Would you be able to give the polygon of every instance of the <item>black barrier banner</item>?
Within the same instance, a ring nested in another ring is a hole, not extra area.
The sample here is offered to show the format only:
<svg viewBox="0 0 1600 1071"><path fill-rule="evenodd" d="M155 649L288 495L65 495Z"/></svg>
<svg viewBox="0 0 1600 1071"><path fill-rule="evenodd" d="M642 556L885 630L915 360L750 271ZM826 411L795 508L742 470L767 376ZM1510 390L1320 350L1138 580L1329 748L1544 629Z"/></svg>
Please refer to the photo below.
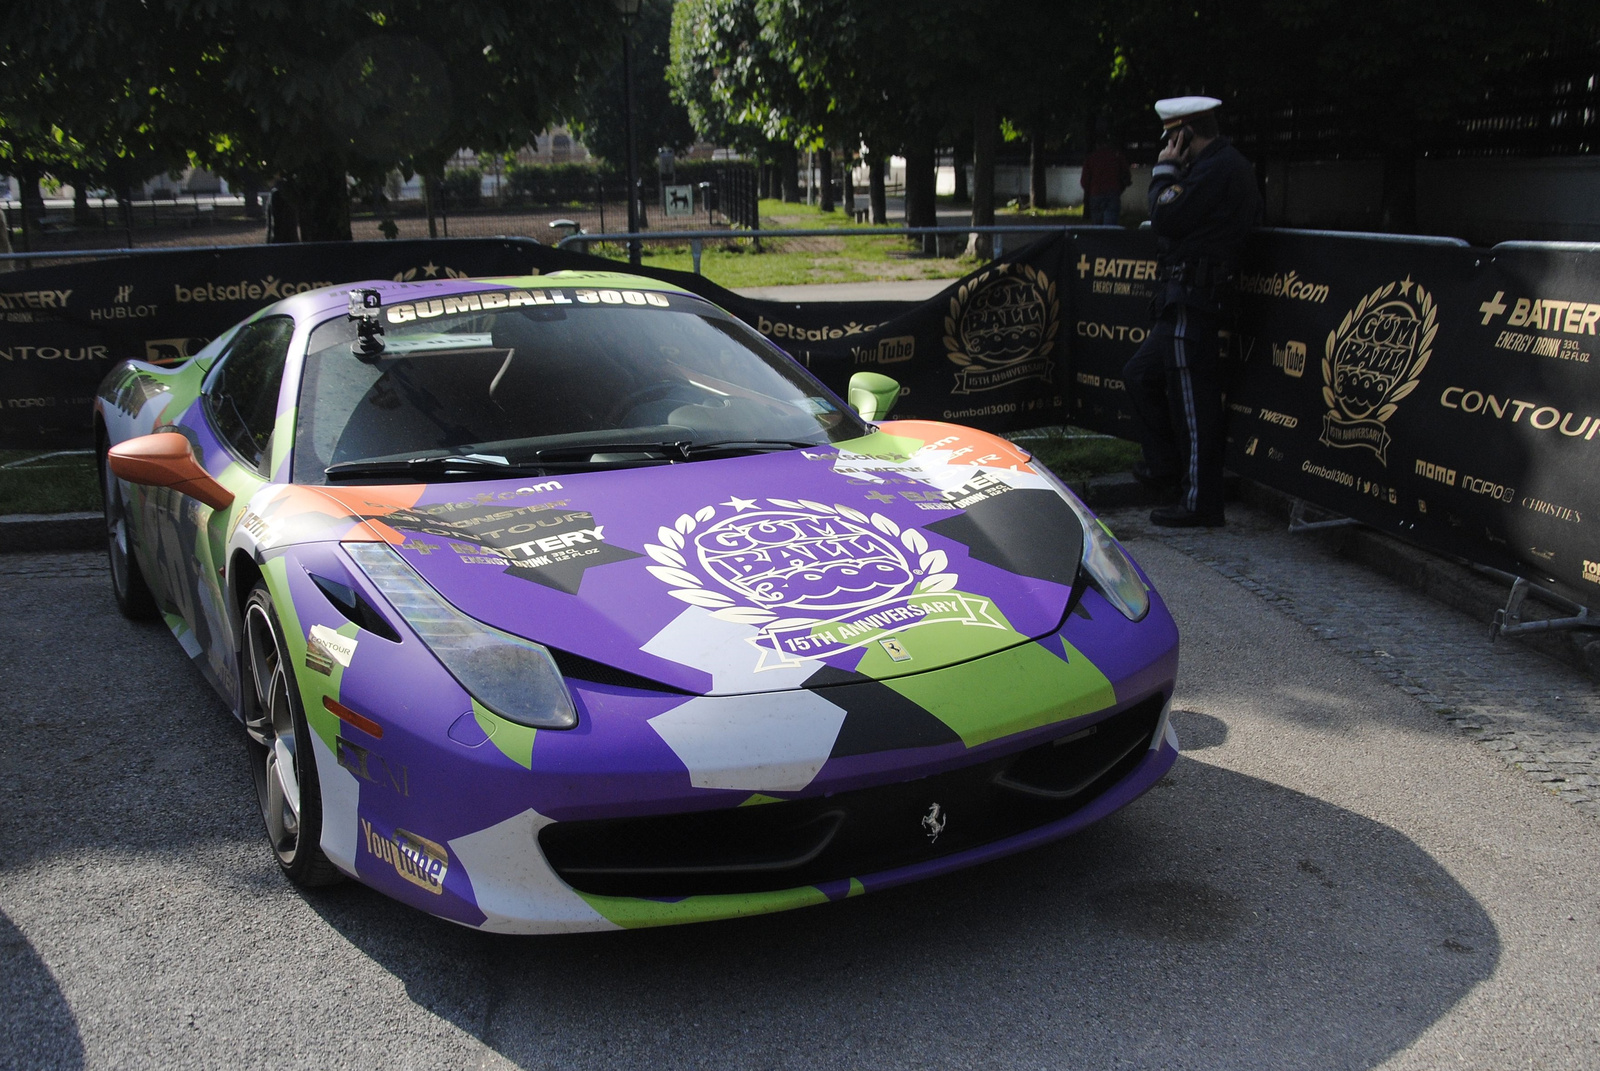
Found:
<svg viewBox="0 0 1600 1071"><path fill-rule="evenodd" d="M1431 399L1444 443L1465 444L1453 485L1448 471L1431 468L1432 480L1450 485L1463 509L1488 512L1485 539L1499 544L1527 565L1575 586L1586 603L1600 595L1600 355L1600 246L1574 247L1554 244L1506 243L1494 248L1468 293L1465 318L1477 360L1433 382Z"/></svg>
<svg viewBox="0 0 1600 1071"><path fill-rule="evenodd" d="M1592 533L1599 520L1600 388L1594 363L1600 296L1600 250L1529 244L1482 250L1443 240L1272 233L1257 237L1240 280L1242 313L1234 351L1243 364L1230 397L1228 465L1242 474L1438 550L1567 587L1584 599L1600 592L1600 541Z"/></svg>
<svg viewBox="0 0 1600 1071"><path fill-rule="evenodd" d="M1490 564L1510 564L1508 548L1487 539L1483 506L1460 486L1431 479L1433 472L1483 470L1484 455L1504 448L1490 436L1475 440L1446 429L1436 402L1440 383L1463 375L1488 355L1474 345L1468 295L1482 254L1454 242L1266 233L1253 240L1239 279L1240 314L1230 350L1238 366L1229 398L1228 466L1244 475L1378 527L1457 552L1466 543L1481 547L1472 557Z"/></svg>
<svg viewBox="0 0 1600 1071"><path fill-rule="evenodd" d="M1245 476L1445 552L1563 586L1585 602L1600 594L1600 484L1595 462L1600 456L1600 246L1512 243L1483 251L1450 240L1265 230L1253 237L1238 278L1238 310L1223 339L1230 365L1228 465ZM842 393L856 370L884 371L903 384L897 416L949 420L996 431L1067 422L1135 439L1120 372L1149 330L1155 246L1148 233L1087 228L1050 236L962 278L928 302L786 303L746 299L695 275L645 267L639 273L684 286L743 318ZM89 445L91 397L107 368L125 356L173 364L258 308L307 288L365 280L509 275L620 267L617 262L515 239L467 239L182 251L0 275L0 444L25 447Z"/></svg>
<svg viewBox="0 0 1600 1071"><path fill-rule="evenodd" d="M1071 424L1125 438L1138 438L1137 428L1128 406L1121 370L1145 338L1151 323L1151 304L1155 293L1156 245L1152 234L1107 228L1075 232L1066 261L1071 293Z"/></svg>

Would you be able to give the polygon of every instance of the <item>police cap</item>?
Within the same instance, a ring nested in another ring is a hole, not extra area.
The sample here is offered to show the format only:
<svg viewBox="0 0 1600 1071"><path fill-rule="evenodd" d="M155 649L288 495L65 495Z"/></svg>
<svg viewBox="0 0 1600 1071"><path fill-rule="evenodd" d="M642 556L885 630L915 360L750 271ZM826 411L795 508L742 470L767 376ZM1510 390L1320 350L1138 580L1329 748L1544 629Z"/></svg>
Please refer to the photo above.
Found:
<svg viewBox="0 0 1600 1071"><path fill-rule="evenodd" d="M1222 101L1216 98L1205 96L1184 96L1159 100L1155 104L1155 109L1165 129L1170 130L1192 119L1212 111L1221 106Z"/></svg>

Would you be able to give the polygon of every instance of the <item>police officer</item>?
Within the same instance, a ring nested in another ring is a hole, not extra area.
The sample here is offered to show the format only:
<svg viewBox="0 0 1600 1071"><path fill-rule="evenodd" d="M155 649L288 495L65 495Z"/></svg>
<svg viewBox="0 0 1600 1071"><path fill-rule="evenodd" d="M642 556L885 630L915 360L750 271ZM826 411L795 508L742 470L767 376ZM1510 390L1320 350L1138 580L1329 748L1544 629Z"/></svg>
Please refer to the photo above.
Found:
<svg viewBox="0 0 1600 1071"><path fill-rule="evenodd" d="M1154 106L1165 127L1165 143L1153 170L1147 205L1159 247L1153 327L1122 373L1142 432L1143 461L1134 465L1134 475L1146 484L1179 491L1178 503L1156 508L1150 516L1153 524L1174 527L1223 525L1223 408L1218 337L1221 301L1225 298L1244 240L1261 216L1261 205L1252 165L1218 131L1215 111L1222 102L1211 97L1193 96L1160 100Z"/></svg>

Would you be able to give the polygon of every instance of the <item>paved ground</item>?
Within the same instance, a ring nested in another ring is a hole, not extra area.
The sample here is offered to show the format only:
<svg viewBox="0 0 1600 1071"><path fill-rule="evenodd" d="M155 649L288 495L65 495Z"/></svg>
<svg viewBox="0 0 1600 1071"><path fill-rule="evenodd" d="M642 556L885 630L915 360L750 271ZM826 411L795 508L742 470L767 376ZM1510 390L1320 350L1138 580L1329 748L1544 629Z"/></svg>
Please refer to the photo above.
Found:
<svg viewBox="0 0 1600 1071"><path fill-rule="evenodd" d="M1512 640L1490 644L1488 620L1476 620L1403 587L1384 582L1358 564L1335 557L1312 538L1288 533L1281 519L1235 507L1227 530L1170 530L1147 525L1145 510L1108 511L1107 519L1121 535L1157 539L1212 568L1309 629L1311 634L1370 668L1542 786L1591 816L1600 818L1600 697L1592 680L1564 664L1537 655Z"/></svg>
<svg viewBox="0 0 1600 1071"><path fill-rule="evenodd" d="M1576 1068L1600 1066L1600 825L1505 764L1392 681L1376 641L1346 630L1349 606L1394 606L1395 590L1368 574L1339 572L1306 546L1284 559L1265 524L1236 523L1227 533L1148 537L1128 517L1115 519L1173 607L1186 639L1176 721L1188 751L1161 786L1120 814L1056 846L930 883L782 916L662 931L545 939L493 939L428 919L352 884L307 897L284 886L262 841L240 733L163 630L117 618L96 555L0 555L0 639L6 650L0 732L0 1067L777 1067ZM1478 623L1432 625L1408 648L1405 609L1390 612L1381 649L1413 668L1487 660L1531 689L1491 694L1499 711L1545 711L1537 684L1563 671L1509 644L1487 652ZM1440 673L1428 692L1450 703L1451 679ZM1296 589L1274 571L1318 581Z"/></svg>

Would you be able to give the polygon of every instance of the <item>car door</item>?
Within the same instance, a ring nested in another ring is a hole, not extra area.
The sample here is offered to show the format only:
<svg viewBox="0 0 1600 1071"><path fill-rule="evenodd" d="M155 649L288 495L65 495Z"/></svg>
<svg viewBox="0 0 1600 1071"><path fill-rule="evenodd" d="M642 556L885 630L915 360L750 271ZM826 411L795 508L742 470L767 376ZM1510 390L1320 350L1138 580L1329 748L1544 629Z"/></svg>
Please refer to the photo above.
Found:
<svg viewBox="0 0 1600 1071"><path fill-rule="evenodd" d="M182 427L203 467L235 494L234 505L220 512L186 496L173 502L174 514L164 528L174 534L178 579L172 595L198 646L199 663L227 693L233 689L232 640L224 583L225 548L232 529L231 514L241 511L267 479L283 376L295 324L292 317L273 315L243 326L206 378L197 412L191 411L190 422L204 421L204 427Z"/></svg>

